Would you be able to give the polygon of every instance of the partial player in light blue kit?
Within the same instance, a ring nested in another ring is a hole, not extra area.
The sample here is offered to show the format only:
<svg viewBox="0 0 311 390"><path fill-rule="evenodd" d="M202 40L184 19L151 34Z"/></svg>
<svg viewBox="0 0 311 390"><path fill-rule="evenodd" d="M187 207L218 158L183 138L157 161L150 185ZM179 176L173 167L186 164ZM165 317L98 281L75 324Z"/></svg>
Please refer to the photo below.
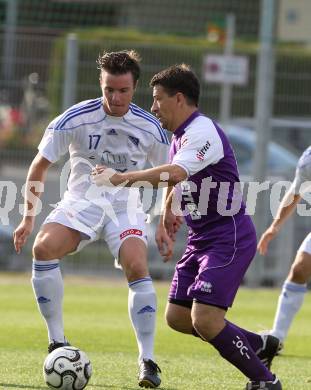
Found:
<svg viewBox="0 0 311 390"><path fill-rule="evenodd" d="M119 188L115 190L108 188L99 188L90 181L90 173L97 164L103 164L120 172L143 168L147 161L153 166L166 163L168 159L168 140L166 134L155 117L131 102L140 75L139 58L135 51L123 51L102 54L98 60L102 97L78 103L53 120L48 126L39 147L39 152L30 167L27 179L27 187L33 195L38 196L40 191L32 182L43 185L48 168L69 150L70 160L68 187L62 200L46 219L35 240L33 251L34 258L32 282L39 309L47 323L50 351L67 343L64 334L62 314L63 282L59 266L59 260L66 255L80 250L86 245L100 238L105 240L118 265L123 268L129 287L128 303L130 318L136 335L139 351L139 386L156 387L160 385L159 368L154 361L154 337L157 306L155 290L148 270L147 259L147 247L146 216L143 212L138 189ZM25 214L23 220L14 233L14 242L18 253L33 230L34 218L32 211L36 206L28 194L25 205Z"/></svg>
<svg viewBox="0 0 311 390"><path fill-rule="evenodd" d="M299 248L287 278L284 283L279 299L272 330L268 332L281 340L282 346L286 338L293 319L303 304L304 297L307 291L307 284L311 277L311 233L309 233L304 240ZM304 195L311 192L311 145L304 152L300 158L297 165L295 177L291 187L282 200L276 215L271 225L263 234L259 242L258 247L259 252L264 256L267 252L269 243L276 237L282 226L285 222L293 213L297 205Z"/></svg>
<svg viewBox="0 0 311 390"><path fill-rule="evenodd" d="M226 312L231 305L248 267L256 251L256 237L254 227L250 218L245 212L245 206L242 200L237 166L233 151L224 132L216 123L198 111L198 105L200 86L197 78L187 65L176 65L162 71L152 78L153 96L152 110L158 118L163 128L173 132L170 153L170 163L143 171L121 173L110 173L108 180L107 167L97 167L93 172L93 179L99 186L102 184L135 186L136 182L147 181L156 187L166 179L169 187L167 193L164 214L157 231L156 238L160 250L166 261L171 257L175 235L180 225L180 216L184 216L189 228L187 248L181 260L177 263L169 295L169 301L166 311L166 320L172 328L183 333L192 334L213 345L224 358L240 370L250 381L246 386L247 390L262 389L280 390L282 386L279 380L269 369L279 345L278 339L269 335L261 336L236 326L225 319Z"/></svg>

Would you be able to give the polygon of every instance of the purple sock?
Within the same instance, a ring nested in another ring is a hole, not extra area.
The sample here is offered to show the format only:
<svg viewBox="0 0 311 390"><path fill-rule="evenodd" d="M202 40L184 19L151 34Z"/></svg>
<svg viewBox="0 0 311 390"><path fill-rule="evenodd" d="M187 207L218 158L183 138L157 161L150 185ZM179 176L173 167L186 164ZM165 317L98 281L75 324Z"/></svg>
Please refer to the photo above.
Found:
<svg viewBox="0 0 311 390"><path fill-rule="evenodd" d="M267 369L259 359L243 333L238 328L227 322L225 328L213 339L209 342L219 351L220 355L240 370L248 378L253 381L273 381L275 376Z"/></svg>
<svg viewBox="0 0 311 390"><path fill-rule="evenodd" d="M252 349L257 353L263 346L263 341L260 335L257 334L249 331L238 326L226 320L224 320L228 323L234 328L238 330L242 333L244 334L244 335L247 339Z"/></svg>

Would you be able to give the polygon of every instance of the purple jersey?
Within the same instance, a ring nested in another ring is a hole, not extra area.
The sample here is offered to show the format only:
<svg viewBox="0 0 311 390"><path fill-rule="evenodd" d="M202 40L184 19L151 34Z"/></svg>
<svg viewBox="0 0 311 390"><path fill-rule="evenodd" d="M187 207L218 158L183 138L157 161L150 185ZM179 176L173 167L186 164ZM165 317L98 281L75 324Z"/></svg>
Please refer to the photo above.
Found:
<svg viewBox="0 0 311 390"><path fill-rule="evenodd" d="M250 217L245 214L245 206L242 197L236 160L233 151L225 134L221 128L210 119L198 112L194 112L174 133L170 151L170 162L182 167L188 173L188 180L179 184L175 188L175 193L180 200L182 212L190 229L186 251L176 265L175 271L169 295L169 302L190 305L193 299L201 302L226 308L231 306L238 288L251 261L256 251L256 236L254 227Z"/></svg>
<svg viewBox="0 0 311 390"><path fill-rule="evenodd" d="M221 224L231 223L233 216L239 217L245 215L245 206L242 197L236 160L231 146L223 130L209 118L196 111L174 132L170 150L170 163L181 166L188 174L188 180L179 184L175 188L175 193L181 202L181 209L188 225L194 233L206 232Z"/></svg>

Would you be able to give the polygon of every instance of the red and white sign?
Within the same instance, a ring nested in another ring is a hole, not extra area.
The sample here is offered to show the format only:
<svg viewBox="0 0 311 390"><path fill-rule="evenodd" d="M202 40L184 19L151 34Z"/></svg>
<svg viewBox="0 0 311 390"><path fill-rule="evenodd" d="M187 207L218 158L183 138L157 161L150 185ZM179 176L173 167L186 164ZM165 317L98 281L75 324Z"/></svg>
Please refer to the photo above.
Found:
<svg viewBox="0 0 311 390"><path fill-rule="evenodd" d="M206 82L217 83L231 84L240 85L244 85L248 82L249 64L248 57L244 56L228 55L213 55L209 54L203 57L203 78Z"/></svg>

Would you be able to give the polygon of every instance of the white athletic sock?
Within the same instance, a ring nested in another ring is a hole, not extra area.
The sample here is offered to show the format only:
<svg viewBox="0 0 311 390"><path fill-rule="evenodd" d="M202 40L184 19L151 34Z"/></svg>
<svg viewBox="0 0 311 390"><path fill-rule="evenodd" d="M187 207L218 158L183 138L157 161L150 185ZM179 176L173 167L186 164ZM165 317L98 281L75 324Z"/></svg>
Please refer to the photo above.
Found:
<svg viewBox="0 0 311 390"><path fill-rule="evenodd" d="M140 363L144 358L154 360L153 354L154 350L154 338L156 317L157 303L156 296L151 277L147 277L145 278L139 279L133 282L129 283L129 287L128 306L129 314L136 336L139 352L138 362Z"/></svg>
<svg viewBox="0 0 311 390"><path fill-rule="evenodd" d="M48 329L48 334L49 342L64 342L65 338L64 337L62 310L63 293L64 293L62 276L60 270L58 259L47 261L42 261L33 259L32 284L35 296L38 304L39 310L44 318Z"/></svg>
<svg viewBox="0 0 311 390"><path fill-rule="evenodd" d="M296 314L299 310L302 305L307 288L306 284L299 284L292 282L285 281L283 285L282 291L279 297L277 309L275 316L273 328L271 334L279 338L283 342L287 335L291 324Z"/></svg>

